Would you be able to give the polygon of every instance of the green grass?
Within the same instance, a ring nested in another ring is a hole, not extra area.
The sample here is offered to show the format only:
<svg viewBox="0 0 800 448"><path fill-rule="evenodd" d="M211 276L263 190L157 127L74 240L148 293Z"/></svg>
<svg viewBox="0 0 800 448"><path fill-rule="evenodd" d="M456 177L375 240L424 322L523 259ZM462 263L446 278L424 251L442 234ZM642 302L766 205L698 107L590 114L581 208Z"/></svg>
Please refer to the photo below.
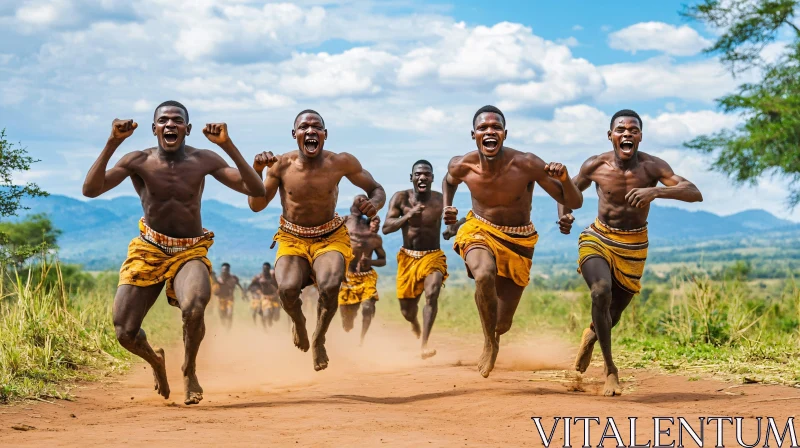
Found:
<svg viewBox="0 0 800 448"><path fill-rule="evenodd" d="M736 381L800 385L800 285L792 278L777 280L713 280L709 274L685 272L681 277L673 277L671 284L647 285L633 300L613 334L615 360L620 368L647 368L683 374L695 378L701 375ZM577 345L582 331L591 321L591 300L586 286L573 290L555 290L532 283L525 291L515 315L513 327L505 340L522 340L531 334L558 335ZM480 323L474 300L474 286L462 276L457 275L442 291L436 327L453 332L481 333ZM392 297L394 293L390 279L385 279L382 297ZM392 310L386 313L392 319L403 319ZM594 362L601 362L600 350L596 348Z"/></svg>
<svg viewBox="0 0 800 448"><path fill-rule="evenodd" d="M22 398L69 398L70 386L80 380L92 380L124 370L130 365L131 357L116 341L111 314L111 309L117 279L116 274L103 274L89 281L82 277L79 287L72 289L72 283L63 276L59 264L44 264L32 267L28 271L12 275L3 285L0 301L0 403ZM153 308L145 323L149 336L156 338L170 337L168 329L175 316L167 312L166 301L161 300Z"/></svg>

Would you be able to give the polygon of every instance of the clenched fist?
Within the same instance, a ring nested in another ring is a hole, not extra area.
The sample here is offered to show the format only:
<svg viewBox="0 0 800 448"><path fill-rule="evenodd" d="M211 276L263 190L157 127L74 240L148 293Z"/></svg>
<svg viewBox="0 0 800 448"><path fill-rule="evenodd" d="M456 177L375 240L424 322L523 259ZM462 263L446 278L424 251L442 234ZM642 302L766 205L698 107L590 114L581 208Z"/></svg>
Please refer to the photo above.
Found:
<svg viewBox="0 0 800 448"><path fill-rule="evenodd" d="M629 204L634 207L639 208L644 208L657 197L658 191L654 188L635 188L626 193L626 199Z"/></svg>
<svg viewBox="0 0 800 448"><path fill-rule="evenodd" d="M562 182L565 182L569 180L569 177L566 166L560 163L552 162L545 165L544 169L548 176Z"/></svg>
<svg viewBox="0 0 800 448"><path fill-rule="evenodd" d="M137 123L130 119L126 120L114 119L112 123L112 129L111 138L119 140L123 140L129 137L134 131L138 127Z"/></svg>
<svg viewBox="0 0 800 448"><path fill-rule="evenodd" d="M204 135L213 143L220 145L230 142L230 138L228 134L227 125L226 123L210 123L206 124L203 130Z"/></svg>
<svg viewBox="0 0 800 448"><path fill-rule="evenodd" d="M443 220L445 225L452 225L457 223L458 219L457 217L458 213L458 209L453 206L445 206L443 212Z"/></svg>
<svg viewBox="0 0 800 448"><path fill-rule="evenodd" d="M373 203L366 199L362 198L358 205L359 210L370 219L377 215L377 210Z"/></svg>
<svg viewBox="0 0 800 448"><path fill-rule="evenodd" d="M276 156L272 152L266 151L256 155L253 164L253 168L259 173L261 173L265 167L268 168L272 167L278 160Z"/></svg>
<svg viewBox="0 0 800 448"><path fill-rule="evenodd" d="M568 214L562 215L557 222L559 229L561 233L566 235L570 234L571 228L575 220L573 215L569 212Z"/></svg>

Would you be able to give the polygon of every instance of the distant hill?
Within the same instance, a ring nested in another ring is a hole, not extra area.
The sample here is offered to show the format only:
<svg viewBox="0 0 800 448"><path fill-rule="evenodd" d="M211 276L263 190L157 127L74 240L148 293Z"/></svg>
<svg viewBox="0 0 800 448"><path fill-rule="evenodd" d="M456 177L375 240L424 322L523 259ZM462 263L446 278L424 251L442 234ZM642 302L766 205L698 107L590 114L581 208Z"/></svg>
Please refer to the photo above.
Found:
<svg viewBox="0 0 800 448"><path fill-rule="evenodd" d="M78 263L91 270L117 269L124 258L128 242L137 235L137 221L143 215L138 197L124 197L83 201L60 195L52 195L45 198L28 199L24 204L30 208L29 213L47 213L57 227L63 231L59 241L61 259L67 262ZM757 235L762 242L771 231L783 239L800 239L800 225L778 218L763 210L750 210L727 216L700 211L689 211L677 208L653 205L650 214L650 235L653 251L666 255L682 247L687 254L713 243L717 249L730 245L739 247ZM246 275L254 274L262 262L274 260L275 250L268 249L278 225L279 209L271 207L260 213L254 213L238 204L234 205L215 200L203 201L202 213L204 226L215 232L215 243L210 252L213 263L229 261L236 271ZM597 199L587 199L583 208L575 212L576 222L572 234L566 237L558 232L555 201L547 197L537 195L533 202L532 218L541 236L536 249L535 263L574 263L578 233L595 219L597 208ZM384 245L389 257L389 269L395 264L394 257L402 243L401 232L384 236ZM454 201L462 216L470 209L470 197L466 192L457 193ZM463 266L450 248L452 243L442 240L442 246L449 254L451 269L458 269ZM348 213L347 209L341 209L340 214Z"/></svg>

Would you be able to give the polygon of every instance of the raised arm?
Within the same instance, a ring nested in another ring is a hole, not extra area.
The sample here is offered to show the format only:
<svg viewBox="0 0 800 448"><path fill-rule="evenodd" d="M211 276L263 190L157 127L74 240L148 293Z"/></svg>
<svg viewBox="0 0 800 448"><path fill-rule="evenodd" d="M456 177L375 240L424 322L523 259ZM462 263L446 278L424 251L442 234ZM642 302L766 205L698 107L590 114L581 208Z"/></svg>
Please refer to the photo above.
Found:
<svg viewBox="0 0 800 448"><path fill-rule="evenodd" d="M374 217L385 204L386 200L386 195L384 189L379 183L375 181L371 174L361 166L360 162L353 156L347 153L341 153L337 156L341 161L344 170L344 174L351 183L365 191L369 199L359 204L359 210L369 218Z"/></svg>
<svg viewBox="0 0 800 448"><path fill-rule="evenodd" d="M462 163L463 156L458 156L451 159L448 165L448 172L444 177L442 186L443 202L443 223L448 226L455 224L458 220L458 210L452 204L459 184L463 182L463 177L469 171Z"/></svg>
<svg viewBox="0 0 800 448"><path fill-rule="evenodd" d="M387 213L382 230L383 234L389 234L395 232L403 227L403 226L413 214L413 209L403 216L401 204L403 200L403 196L407 194L405 191L400 191L393 195L390 201Z"/></svg>
<svg viewBox="0 0 800 448"><path fill-rule="evenodd" d="M644 208L656 198L677 200L685 202L702 202L703 198L701 193L697 187L691 182L684 178L674 173L668 163L656 157L650 156L653 158L652 167L653 173L664 186L662 187L658 186L646 188L637 188L633 189L627 193L626 199L631 206L640 208Z"/></svg>
<svg viewBox="0 0 800 448"><path fill-rule="evenodd" d="M138 160L147 156L144 152L138 151L129 153L122 157L113 168L107 170L108 163L113 154L123 141L131 135L139 125L132 120L123 120L115 119L112 124L112 131L100 155L89 170L85 179L82 192L84 196L94 198L116 187L125 179L133 174L132 165Z"/></svg>
<svg viewBox="0 0 800 448"><path fill-rule="evenodd" d="M263 177L263 172L264 168L268 168L267 174L263 181L265 191L265 195L260 197L248 197L248 204L252 211L257 212L264 210L276 195L280 186L279 164L278 166L279 159L270 152L263 152L255 156L253 164L253 168L259 177Z"/></svg>
<svg viewBox="0 0 800 448"><path fill-rule="evenodd" d="M252 197L260 197L265 195L265 188L258 174L245 160L238 149L231 140L225 123L214 123L205 125L203 132L209 141L218 145L234 162L236 168L231 167L218 155L214 153L213 167L210 174L221 183L229 188Z"/></svg>
<svg viewBox="0 0 800 448"><path fill-rule="evenodd" d="M378 267L382 267L386 265L386 253L382 245L382 238L381 241L381 245L377 246L374 250L376 257L371 262L372 266ZM376 237L381 238L380 235Z"/></svg>
<svg viewBox="0 0 800 448"><path fill-rule="evenodd" d="M543 160L532 154L526 154L526 158L533 176L533 180L543 188L553 199L569 208L576 209L582 206L583 198L582 194L569 176L566 166L560 163L554 162L545 164Z"/></svg>

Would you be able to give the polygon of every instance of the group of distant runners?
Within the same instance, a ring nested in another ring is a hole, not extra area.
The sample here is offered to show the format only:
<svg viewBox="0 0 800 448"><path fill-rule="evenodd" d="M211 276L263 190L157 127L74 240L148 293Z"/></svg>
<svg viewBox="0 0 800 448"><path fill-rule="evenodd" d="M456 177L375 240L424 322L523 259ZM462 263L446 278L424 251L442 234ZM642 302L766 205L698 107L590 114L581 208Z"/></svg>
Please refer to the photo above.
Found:
<svg viewBox="0 0 800 448"><path fill-rule="evenodd" d="M353 155L324 150L328 133L321 114L304 109L295 118L292 131L298 149L279 155L262 151L248 164L231 140L225 123L207 124L202 131L211 142L219 146L236 165L232 167L214 151L188 147L184 141L192 129L186 107L170 100L155 108L152 130L158 146L124 155L111 169L106 168L114 152L139 126L132 120L114 120L107 144L87 174L82 193L95 198L130 177L140 197L144 215L123 264L113 310L117 338L123 347L146 360L153 367L155 390L166 398L170 395L163 349L152 349L140 325L165 285L169 303L181 309L184 329L185 359L182 367L187 405L200 403L204 394L196 376L196 355L205 332L204 312L214 290L223 320L229 325L234 288L242 286L224 263L219 276L210 274L212 265L206 255L215 235L201 225L201 200L207 174L246 197L253 212L263 211L279 192L283 215L271 246L278 245L274 268L267 262L248 287L254 321L259 314L265 326L278 319L282 308L291 319L293 342L302 352L311 349L314 370L324 370L330 362L325 348L326 334L338 308L346 331L353 328L359 308L362 313L362 343L373 317L378 299L376 267L386 265L377 215L387 201L384 189ZM427 345L438 310L438 295L448 276L445 253L440 249L440 235L452 241L475 284L475 298L484 334L484 348L477 365L481 375L488 378L498 356L500 336L509 331L522 294L529 281L533 254L539 236L531 220L532 194L536 183L557 202L559 230L568 235L574 221L571 211L583 205L583 192L594 183L600 200L597 219L580 234L578 266L591 292L592 321L583 333L574 368L583 373L589 366L595 342L600 342L605 368L605 396L621 394L618 370L612 359L611 330L639 288L648 249L647 220L650 204L656 197L691 202L703 200L700 191L689 181L675 174L665 161L638 150L642 137L643 120L632 110L621 110L612 116L608 136L613 150L588 158L573 178L564 165L504 146L507 135L505 115L494 106L484 106L474 113L472 135L478 149L450 160L440 193L433 191L434 174L431 163L422 159L411 165L411 188L392 195L382 229L383 234L402 231L403 245L397 256L397 293L402 313L421 342L421 358L429 358L437 353ZM348 216L339 216L335 211L342 177L366 193L355 198ZM452 202L459 184L465 183L471 194L473 208L462 218ZM315 328L309 340L303 304L318 295ZM421 326L418 318L419 300L425 294Z"/></svg>

